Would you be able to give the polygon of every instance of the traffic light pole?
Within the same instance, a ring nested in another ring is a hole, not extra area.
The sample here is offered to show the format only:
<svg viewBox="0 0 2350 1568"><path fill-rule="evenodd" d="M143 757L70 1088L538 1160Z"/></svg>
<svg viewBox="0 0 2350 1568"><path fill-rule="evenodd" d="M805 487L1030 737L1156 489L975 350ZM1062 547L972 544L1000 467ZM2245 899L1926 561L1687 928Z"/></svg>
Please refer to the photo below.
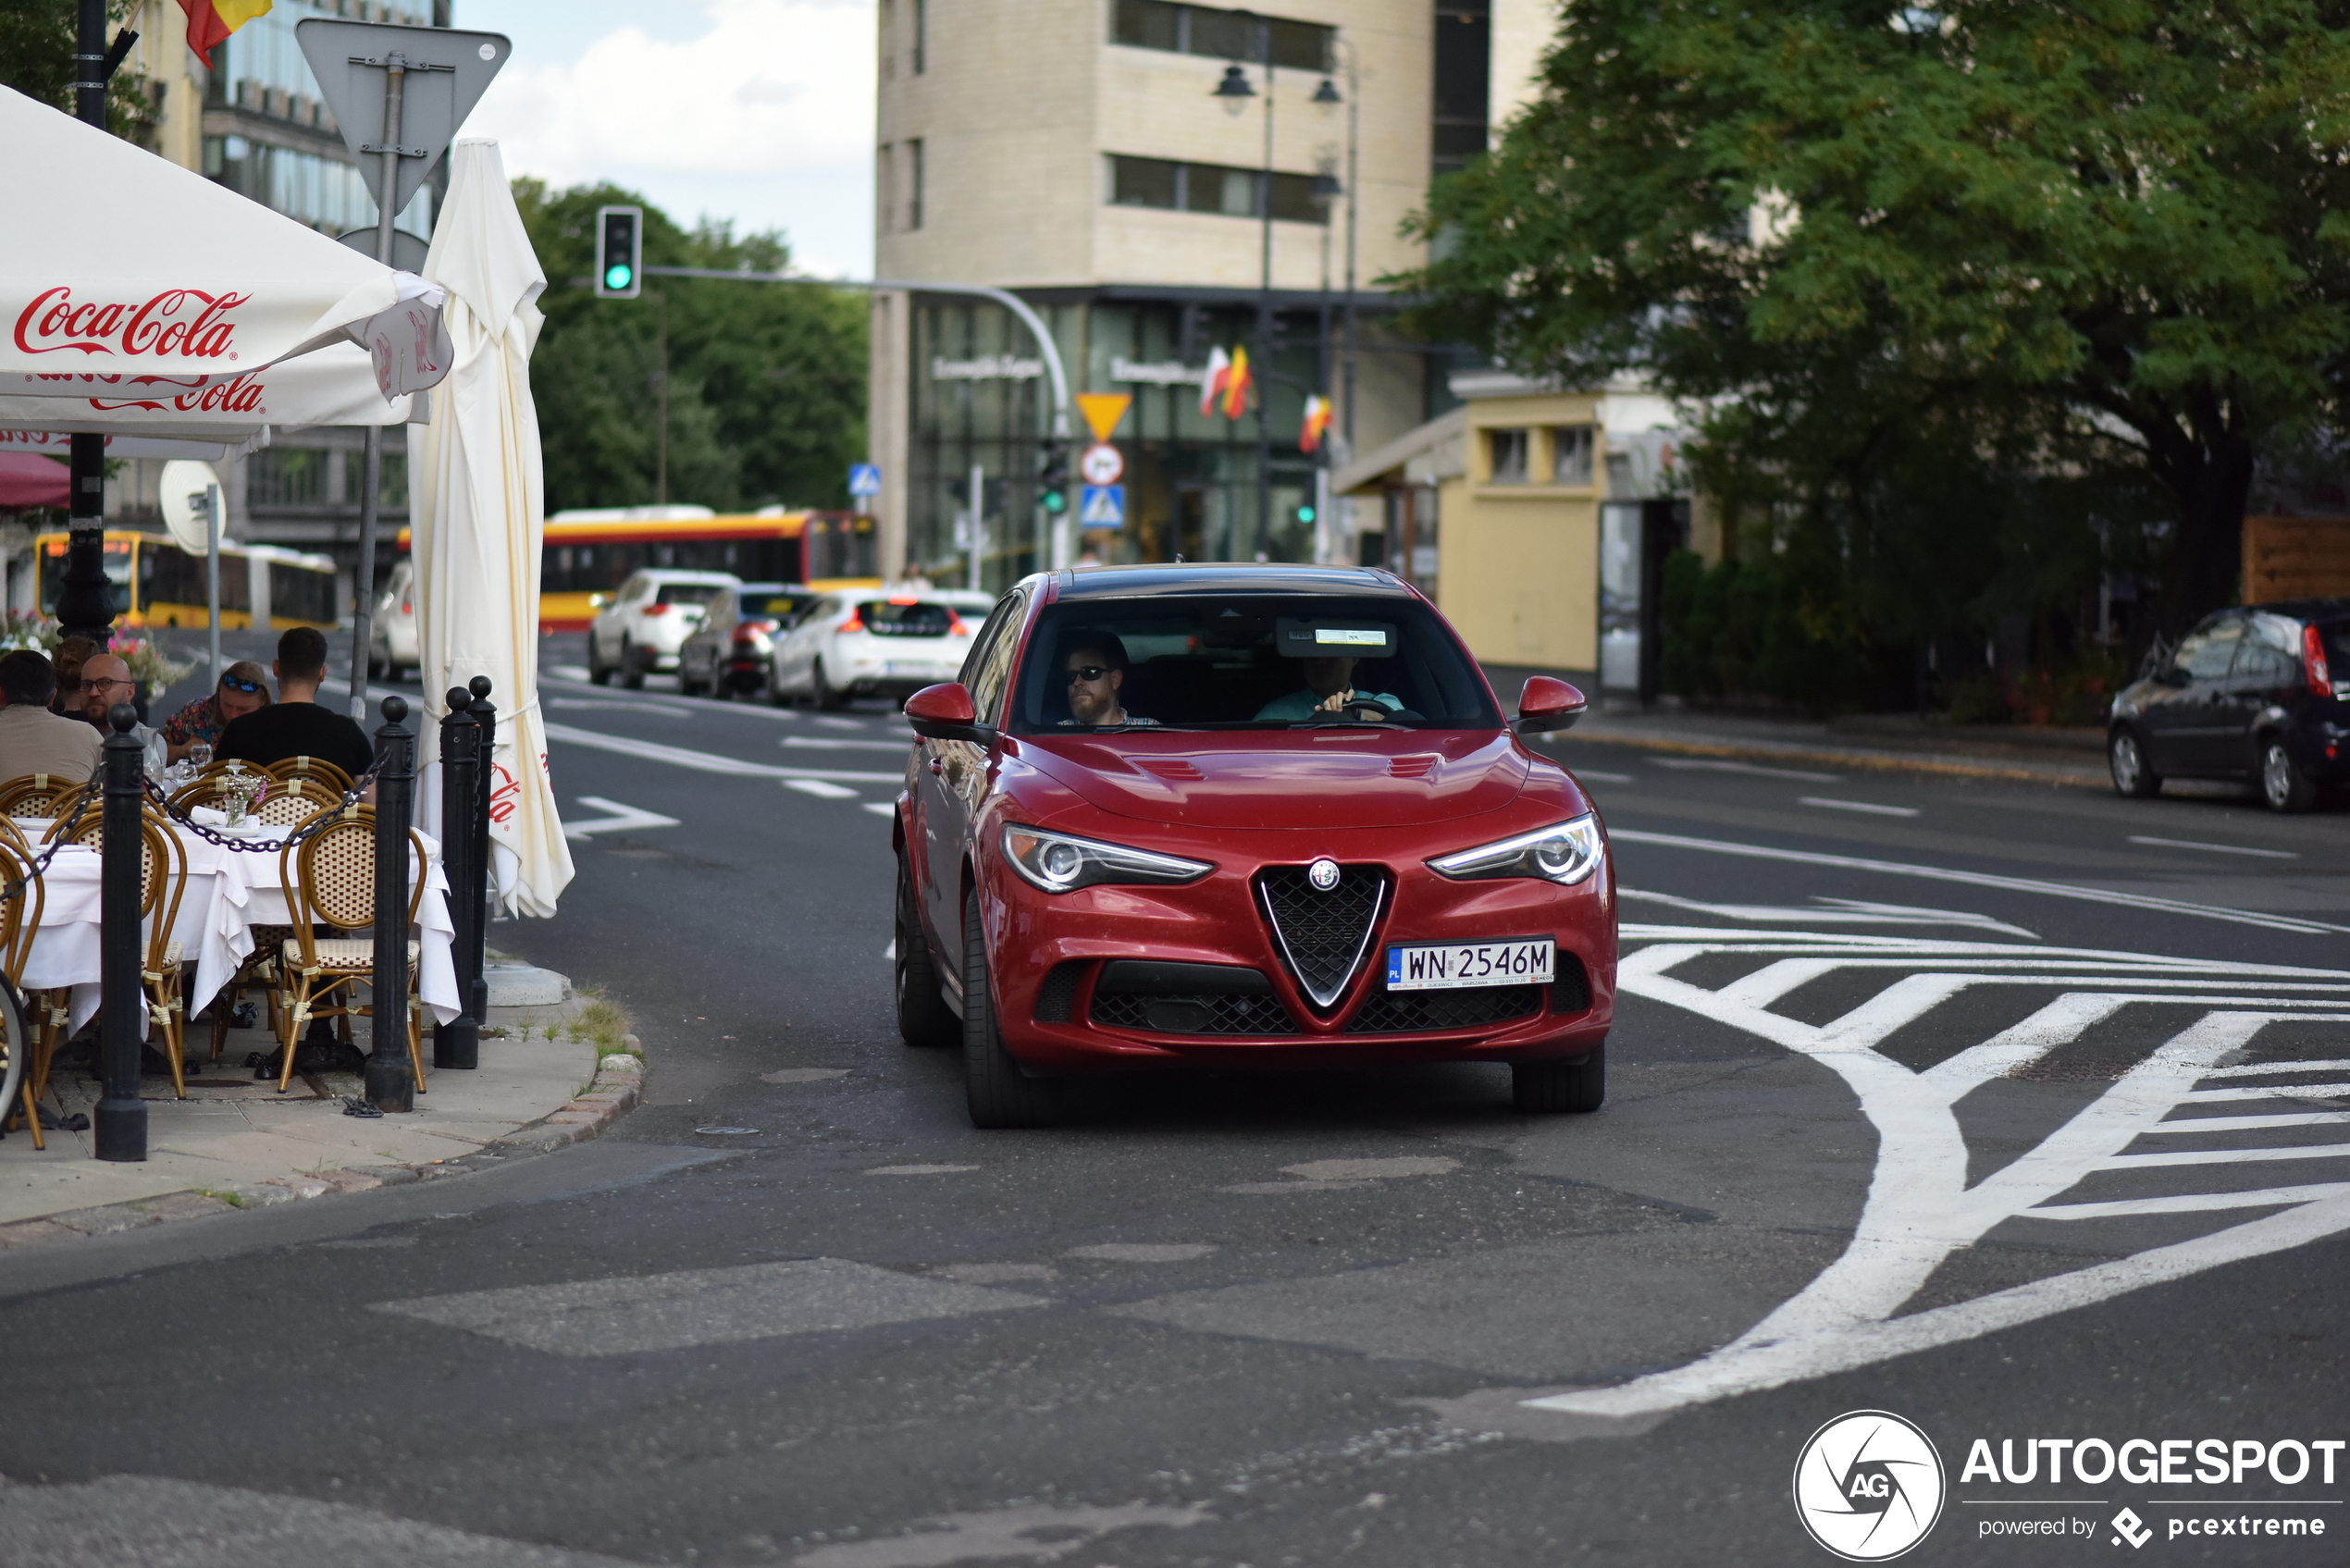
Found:
<svg viewBox="0 0 2350 1568"><path fill-rule="evenodd" d="M86 433L69 436L69 531L66 561L56 609L64 635L88 636L104 648L110 635L115 608L104 567L104 528L105 436ZM74 91L76 118L104 130L108 80L138 34L125 31L110 51L105 42L106 0L78 0Z"/></svg>

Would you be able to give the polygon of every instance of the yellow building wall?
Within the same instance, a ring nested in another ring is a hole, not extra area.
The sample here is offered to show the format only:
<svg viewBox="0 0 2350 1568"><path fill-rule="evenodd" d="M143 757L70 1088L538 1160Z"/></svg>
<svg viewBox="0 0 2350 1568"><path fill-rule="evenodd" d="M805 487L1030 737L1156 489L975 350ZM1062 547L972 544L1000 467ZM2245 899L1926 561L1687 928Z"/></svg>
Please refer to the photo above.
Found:
<svg viewBox="0 0 2350 1568"><path fill-rule="evenodd" d="M1441 487L1439 603L1480 661L1586 671L1598 665L1599 511L1605 462L1593 394L1557 394L1473 401L1469 405L1466 475ZM1593 426L1592 481L1582 484L1552 483L1554 430ZM1492 430L1523 429L1530 435L1527 480L1497 482L1492 473Z"/></svg>

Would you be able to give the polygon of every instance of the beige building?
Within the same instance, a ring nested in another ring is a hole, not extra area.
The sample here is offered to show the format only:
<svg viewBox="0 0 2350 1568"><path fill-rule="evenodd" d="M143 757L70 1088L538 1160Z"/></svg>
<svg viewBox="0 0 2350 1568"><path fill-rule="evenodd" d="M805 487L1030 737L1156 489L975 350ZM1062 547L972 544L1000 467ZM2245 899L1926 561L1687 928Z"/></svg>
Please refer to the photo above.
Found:
<svg viewBox="0 0 2350 1568"><path fill-rule="evenodd" d="M1051 530L1038 501L1042 433L1050 426L1045 369L1033 338L1000 306L914 290L875 296L871 420L885 565L966 575L975 552L990 583L1079 551L1106 560L1324 557L1356 548L1321 505L1329 463L1399 438L1451 408L1454 351L1402 340L1379 279L1425 259L1400 229L1437 176L1485 150L1493 128L1521 100L1553 19L1545 0L1287 0L1253 11L1153 0L880 0L876 167L877 269L880 278L1012 289L1045 318L1075 390L1132 393L1135 403L1115 437L1125 462L1122 526ZM1263 397L1239 420L1200 411L1203 375L1217 357L1248 349ZM1334 403L1336 443L1309 455L1298 444L1307 396ZM1270 313L1272 352L1261 353L1260 306Z"/></svg>

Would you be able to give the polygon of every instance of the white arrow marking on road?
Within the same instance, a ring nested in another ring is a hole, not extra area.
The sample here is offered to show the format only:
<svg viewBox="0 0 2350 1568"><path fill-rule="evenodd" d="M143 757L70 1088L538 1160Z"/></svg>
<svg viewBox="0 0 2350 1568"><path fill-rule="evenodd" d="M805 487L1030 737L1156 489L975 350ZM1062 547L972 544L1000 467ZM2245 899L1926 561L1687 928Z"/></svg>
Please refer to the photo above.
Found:
<svg viewBox="0 0 2350 1568"><path fill-rule="evenodd" d="M1641 890L1619 888L1619 897L1666 905L1673 907L1750 922L1787 922L1799 920L1835 925L1879 924L1958 926L1994 931L2038 940L2034 932L1976 913L1879 904L1815 895L1826 908L1714 904Z"/></svg>
<svg viewBox="0 0 2350 1568"><path fill-rule="evenodd" d="M822 798L838 799L854 797L855 791L823 779L801 778L785 781L785 787Z"/></svg>
<svg viewBox="0 0 2350 1568"><path fill-rule="evenodd" d="M578 797L580 803L610 813L607 817L564 822L563 831L567 838L584 838L599 833L680 825L679 820L634 808L600 796L583 796Z"/></svg>
<svg viewBox="0 0 2350 1568"><path fill-rule="evenodd" d="M702 772L736 776L785 780L810 778L856 783L903 784L903 774L896 772L856 772L781 767L599 733L549 722L543 728L548 738Z"/></svg>

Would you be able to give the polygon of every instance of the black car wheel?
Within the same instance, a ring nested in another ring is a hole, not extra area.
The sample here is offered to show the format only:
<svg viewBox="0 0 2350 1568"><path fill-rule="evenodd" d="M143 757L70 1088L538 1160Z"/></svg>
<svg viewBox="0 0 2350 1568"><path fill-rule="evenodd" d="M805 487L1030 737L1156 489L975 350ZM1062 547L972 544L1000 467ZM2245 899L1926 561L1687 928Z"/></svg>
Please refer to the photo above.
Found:
<svg viewBox="0 0 2350 1568"><path fill-rule="evenodd" d="M621 644L619 671L621 684L627 689L643 690L649 658L635 648L625 636Z"/></svg>
<svg viewBox="0 0 2350 1568"><path fill-rule="evenodd" d="M836 711L847 706L851 695L848 691L832 685L821 659L815 663L812 682L817 708L825 712Z"/></svg>
<svg viewBox="0 0 2350 1568"><path fill-rule="evenodd" d="M2109 760L2110 775L2117 792L2124 796L2144 798L2158 796L2163 781L2147 764L2141 740L2133 730L2120 729L2113 732L2109 740Z"/></svg>
<svg viewBox="0 0 2350 1568"><path fill-rule="evenodd" d="M1598 1110L1604 1100L1604 1043L1582 1057L1566 1060L1514 1063L1511 1068L1514 1108L1528 1113L1587 1113Z"/></svg>
<svg viewBox="0 0 2350 1568"><path fill-rule="evenodd" d="M960 1023L941 994L941 984L920 918L909 869L902 855L898 861L894 947L894 990L898 1028L905 1044L917 1048L946 1047L959 1043Z"/></svg>
<svg viewBox="0 0 2350 1568"><path fill-rule="evenodd" d="M701 695L706 687L691 675L686 657L682 652L679 661L677 675L678 688L681 695Z"/></svg>
<svg viewBox="0 0 2350 1568"><path fill-rule="evenodd" d="M1056 1080L1029 1078L1002 1044L994 1012L983 932L975 894L966 896L963 910L964 963L962 1035L965 1062L968 1114L973 1126L982 1129L1038 1128L1051 1125L1058 1118L1059 1085Z"/></svg>
<svg viewBox="0 0 2350 1568"><path fill-rule="evenodd" d="M612 667L602 662L597 656L598 640L591 630L588 639L588 673L591 683L600 685L609 685L613 673Z"/></svg>
<svg viewBox="0 0 2350 1568"><path fill-rule="evenodd" d="M2261 795L2266 805L2274 811L2291 813L2309 809L2317 796L2317 784L2296 767L2282 742L2271 738L2262 745L2259 773Z"/></svg>

